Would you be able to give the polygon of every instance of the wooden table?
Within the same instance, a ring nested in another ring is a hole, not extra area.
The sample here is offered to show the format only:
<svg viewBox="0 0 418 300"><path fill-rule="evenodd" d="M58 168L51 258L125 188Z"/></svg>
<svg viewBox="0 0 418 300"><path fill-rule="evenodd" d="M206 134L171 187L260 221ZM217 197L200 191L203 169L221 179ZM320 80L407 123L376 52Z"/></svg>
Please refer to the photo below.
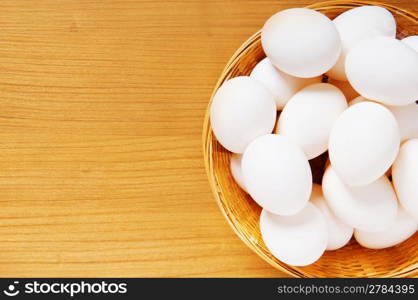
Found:
<svg viewBox="0 0 418 300"><path fill-rule="evenodd" d="M0 5L0 180L0 276L203 276L283 276L246 247L231 230L212 198L203 164L201 140L202 121L211 91L226 61L243 41L262 26L265 19L280 9L309 4L306 0L234 1L187 1L79 0L45 1L1 0ZM416 11L418 6L416 0L385 1Z"/></svg>

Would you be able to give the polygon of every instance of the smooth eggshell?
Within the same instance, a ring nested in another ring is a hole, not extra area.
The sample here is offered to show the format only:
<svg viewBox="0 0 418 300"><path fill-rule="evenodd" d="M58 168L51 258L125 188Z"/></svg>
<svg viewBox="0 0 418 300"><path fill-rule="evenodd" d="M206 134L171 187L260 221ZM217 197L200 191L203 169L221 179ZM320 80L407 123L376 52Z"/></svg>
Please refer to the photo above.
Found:
<svg viewBox="0 0 418 300"><path fill-rule="evenodd" d="M414 138L418 138L418 104L414 102L408 105L402 106L388 106L388 109L392 112L396 119L398 123L400 131L401 139L403 141Z"/></svg>
<svg viewBox="0 0 418 300"><path fill-rule="evenodd" d="M376 37L369 40L363 41L349 51L345 63L346 73L350 83L356 91L365 98L383 103L389 105L406 105L416 101L418 98L418 52L399 40L393 38L383 37Z"/></svg>
<svg viewBox="0 0 418 300"><path fill-rule="evenodd" d="M392 179L400 202L407 212L413 216L418 220L418 139L411 139L404 143L401 148L398 156L392 168Z"/></svg>
<svg viewBox="0 0 418 300"><path fill-rule="evenodd" d="M349 107L355 104L362 102L375 102L360 96L358 96L349 102L348 105ZM385 173L385 174L387 177L391 176L391 168L389 168ZM389 109L393 108L394 107L388 106L385 107ZM400 120L396 120L398 121L398 126L400 126L399 121ZM401 132L402 131L400 127L400 134ZM393 111L392 112L393 114Z"/></svg>
<svg viewBox="0 0 418 300"><path fill-rule="evenodd" d="M340 35L342 48L341 54L337 62L327 73L328 76L337 80L346 81L347 79L345 72L345 60L349 50L362 41L377 36L385 36L395 38L396 32L396 22L392 14L384 8L379 6L361 6L346 11L336 17L333 21Z"/></svg>
<svg viewBox="0 0 418 300"><path fill-rule="evenodd" d="M280 115L277 130L281 134L287 137L304 151L308 159L312 159L327 151L328 145L329 135L334 123L339 116L347 107L346 98L340 90L331 84L325 83L317 83L304 88L293 96L286 105Z"/></svg>
<svg viewBox="0 0 418 300"><path fill-rule="evenodd" d="M341 114L335 123L330 135L329 144L329 153L331 164L343 181L349 185L357 186L366 185L376 180L383 175L390 167L396 158L399 149L400 141L400 136L398 124L392 113L382 105L372 102L362 102L351 106Z"/></svg>
<svg viewBox="0 0 418 300"><path fill-rule="evenodd" d="M242 160L242 154L233 153L231 157L230 164L231 173L234 179L241 188L245 191L246 191L246 189L244 181L242 174L241 162Z"/></svg>
<svg viewBox="0 0 418 300"><path fill-rule="evenodd" d="M322 77L306 78L300 78L289 75L275 68L268 57L266 57L257 64L249 76L253 78L265 85L274 96L275 98L277 109L282 109L289 99L298 91L304 87L310 84L321 82Z"/></svg>
<svg viewBox="0 0 418 300"><path fill-rule="evenodd" d="M326 249L328 236L326 222L320 211L313 205L308 203L302 211L295 215L289 216L281 216L273 214L265 210L262 211L260 217L260 229L263 240L270 252L278 259L287 264L297 266L305 266L313 263L320 258Z"/></svg>
<svg viewBox="0 0 418 300"><path fill-rule="evenodd" d="M416 51L418 51L418 35L413 35L415 36L410 36L405 38L401 40L403 42L412 48Z"/></svg>
<svg viewBox="0 0 418 300"><path fill-rule="evenodd" d="M218 89L213 98L210 114L211 125L214 133L217 139L227 150L237 153L243 153L247 145L257 137L272 132L274 126L276 121L276 107L274 98L270 92L260 83L255 79L245 76L240 76L227 81Z"/></svg>
<svg viewBox="0 0 418 300"><path fill-rule="evenodd" d="M322 183L323 192L326 200L329 206L337 217L341 219L346 224L355 228L370 232L377 232L385 229L395 220L398 206L396 195L389 180L384 176L366 186L354 187L346 185L339 177L332 167L328 167L324 175Z"/></svg>
<svg viewBox="0 0 418 300"><path fill-rule="evenodd" d="M255 139L247 148L244 153L241 164L244 181L248 192L257 203L265 209L273 213L284 215L289 215L296 214L305 206L309 199L312 186L312 176L310 166L304 153L296 146L290 142L287 138L280 135L272 134L268 134Z"/></svg>
<svg viewBox="0 0 418 300"><path fill-rule="evenodd" d="M395 118L398 124L401 138L401 142L414 138L418 138L418 104L414 102L408 105L400 106L393 106L385 105L391 111ZM349 106L362 102L367 101L372 101L361 96L359 96L349 102Z"/></svg>
<svg viewBox="0 0 418 300"><path fill-rule="evenodd" d="M348 81L342 81L331 79L330 78L329 83L335 86L341 90L345 96L348 102L359 96L358 92L354 90L354 89Z"/></svg>
<svg viewBox="0 0 418 300"><path fill-rule="evenodd" d="M314 184L312 189L311 202L313 204L320 210L326 220L328 232L328 241L326 249L329 250L335 250L340 248L347 244L351 238L353 234L353 228L339 220L329 207L324 198L321 185Z"/></svg>
<svg viewBox="0 0 418 300"><path fill-rule="evenodd" d="M365 247L373 249L380 249L389 247L394 246L404 241L410 237L415 233L418 228L418 222L411 216L401 207L399 207L396 219L386 229L378 232L369 232L356 229L354 234L356 239L359 244Z"/></svg>
<svg viewBox="0 0 418 300"><path fill-rule="evenodd" d="M293 8L281 11L269 18L265 24L261 32L261 40L263 49L274 65L282 71L296 77L306 78L319 76L329 70L335 63L339 56L341 48L340 38L336 28L332 21L326 16L314 10L305 8Z"/></svg>

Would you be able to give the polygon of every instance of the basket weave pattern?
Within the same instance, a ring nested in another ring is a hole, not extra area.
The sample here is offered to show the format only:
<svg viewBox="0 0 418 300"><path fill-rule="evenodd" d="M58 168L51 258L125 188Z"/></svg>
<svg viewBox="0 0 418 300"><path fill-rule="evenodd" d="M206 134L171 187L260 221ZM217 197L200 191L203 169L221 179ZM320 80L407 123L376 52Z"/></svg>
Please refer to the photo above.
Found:
<svg viewBox="0 0 418 300"><path fill-rule="evenodd" d="M348 245L336 251L328 251L314 264L304 267L292 267L274 258L263 243L259 229L259 217L261 209L246 193L242 191L232 178L229 166L231 153L224 149L213 136L209 120L209 111L210 101L206 114L203 127L203 148L206 169L215 198L229 223L236 233L244 242L248 246L267 262L278 269L296 277L418 277L418 233L403 243L394 247L380 250L374 250L363 248L352 239ZM391 5L368 1L328 1L307 6L319 11L332 18L351 8L364 5L380 5L390 10L396 19L398 28L397 37L401 38L418 34L418 16ZM260 40L260 32L257 32L245 42L235 53L225 67L214 89L214 93L224 81L240 75L248 75L256 64L265 57ZM314 174L323 174L323 164L312 165Z"/></svg>

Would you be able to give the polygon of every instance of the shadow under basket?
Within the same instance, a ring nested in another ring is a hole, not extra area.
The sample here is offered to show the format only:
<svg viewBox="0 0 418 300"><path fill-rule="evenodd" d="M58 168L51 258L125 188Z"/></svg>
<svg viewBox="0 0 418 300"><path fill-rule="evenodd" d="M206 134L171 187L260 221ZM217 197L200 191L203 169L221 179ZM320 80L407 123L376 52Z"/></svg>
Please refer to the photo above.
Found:
<svg viewBox="0 0 418 300"><path fill-rule="evenodd" d="M268 250L263 242L259 228L259 217L261 209L235 182L232 177L229 166L231 153L223 148L217 141L212 132L209 119L209 109L212 99L211 99L205 116L203 128L203 145L205 165L212 191L221 210L233 229L243 242L267 262L276 268L291 275L299 277L418 277L418 233L406 241L396 246L380 250L373 250L362 247L353 239L344 247L335 251L327 251L318 261L311 265L303 267L296 267L285 264L274 257ZM379 5L391 11L397 22L397 38L418 34L418 17L414 14L393 6L381 3L366 1L328 1L307 6L321 12L332 18L351 8L366 5ZM248 75L256 64L265 57L260 41L260 32L257 32L245 42L236 52L227 64L214 88L214 92L228 79L242 75ZM311 163L314 180L318 182L323 174L326 157L322 156L319 162Z"/></svg>

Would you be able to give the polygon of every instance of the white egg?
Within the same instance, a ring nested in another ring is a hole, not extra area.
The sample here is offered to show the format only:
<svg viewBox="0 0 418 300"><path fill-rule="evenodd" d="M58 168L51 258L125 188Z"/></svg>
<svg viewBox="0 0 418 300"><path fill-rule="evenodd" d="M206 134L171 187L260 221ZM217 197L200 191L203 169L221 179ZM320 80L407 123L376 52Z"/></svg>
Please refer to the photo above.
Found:
<svg viewBox="0 0 418 300"><path fill-rule="evenodd" d="M322 77L306 78L300 78L289 75L275 68L268 57L266 57L257 64L251 73L251 77L259 81L266 86L273 95L274 95L277 107L277 109L281 110L291 97L298 91L304 87L310 84L321 82Z"/></svg>
<svg viewBox="0 0 418 300"><path fill-rule="evenodd" d="M244 181L248 192L257 203L265 209L273 213L283 215L290 215L295 214L301 210L309 200L312 186L312 176L310 166L304 153L296 146L290 142L287 138L280 135L273 134L269 134L260 137L250 143L244 153L241 164Z"/></svg>
<svg viewBox="0 0 418 300"><path fill-rule="evenodd" d="M336 17L333 21L340 35L342 48L341 54L336 64L327 73L330 77L339 80L344 81L348 80L345 73L345 59L350 49L366 39L377 36L385 36L395 38L396 32L396 22L392 14L384 8L379 6L361 6L348 10Z"/></svg>
<svg viewBox="0 0 418 300"><path fill-rule="evenodd" d="M398 156L392 168L392 179L400 202L407 212L418 220L418 139L411 139L403 144L401 148Z"/></svg>
<svg viewBox="0 0 418 300"><path fill-rule="evenodd" d="M362 102L351 106L342 113L335 123L330 135L329 144L329 153L331 164L334 169L346 184L356 186L366 185L376 180L383 175L390 167L396 158L399 149L400 141L399 127L392 113L382 105L372 102Z"/></svg>
<svg viewBox="0 0 418 300"><path fill-rule="evenodd" d="M218 89L213 98L210 114L211 125L214 133L217 139L227 150L237 153L243 153L247 145L257 137L272 132L274 126L276 121L276 107L274 98L270 92L260 83L254 79L246 76L242 76L228 80Z"/></svg>
<svg viewBox="0 0 418 300"><path fill-rule="evenodd" d="M406 105L416 101L418 98L418 53L401 41L393 38L383 37L376 37L360 43L349 51L345 61L346 74L353 88L363 96L368 99L384 103L390 105Z"/></svg>
<svg viewBox="0 0 418 300"><path fill-rule="evenodd" d="M242 154L233 153L231 157L230 164L231 173L234 179L241 188L245 191L246 191L246 189L244 181L242 174L241 161L242 163Z"/></svg>
<svg viewBox="0 0 418 300"><path fill-rule="evenodd" d="M415 36L410 36L403 39L402 38L402 42L403 42L412 48L416 51L418 51L418 35L413 35Z"/></svg>
<svg viewBox="0 0 418 300"><path fill-rule="evenodd" d="M391 111L395 118L398 124L400 133L401 141L402 142L406 140L414 138L418 138L418 104L414 102L410 104L402 106L395 106L385 105ZM358 103L367 101L374 102L361 96L359 96L349 102L349 106L351 106Z"/></svg>
<svg viewBox="0 0 418 300"><path fill-rule="evenodd" d="M353 228L339 220L329 207L324 198L321 185L314 184L312 189L311 202L313 204L320 210L326 220L328 233L328 241L326 249L329 250L335 250L340 248L347 244L351 238L353 234Z"/></svg>
<svg viewBox="0 0 418 300"><path fill-rule="evenodd" d="M373 101L372 101L361 96L359 96L355 98L351 101L350 101L348 105L349 107L355 104L362 102L375 102ZM387 177L391 176L391 168L389 168L385 173L385 174ZM389 108L388 106L385 107Z"/></svg>
<svg viewBox="0 0 418 300"><path fill-rule="evenodd" d="M326 83L317 83L304 88L293 96L286 105L280 115L277 128L278 132L287 137L304 151L308 159L314 158L327 151L328 145L329 135L334 123L338 117L347 107L347 103L345 97L341 91L333 85Z"/></svg>
<svg viewBox="0 0 418 300"><path fill-rule="evenodd" d="M365 247L373 249L380 249L394 246L404 241L410 237L415 233L418 228L418 222L411 216L401 207L399 206L397 216L393 223L391 223L387 229L377 232L369 232L356 229L354 234L356 239L359 244Z"/></svg>
<svg viewBox="0 0 418 300"><path fill-rule="evenodd" d="M396 195L389 180L384 176L366 186L354 187L346 185L337 174L332 167L328 167L324 175L322 183L323 192L326 200L329 206L337 217L350 226L359 229L370 232L377 232L385 229L395 220L397 212L397 200Z"/></svg>
<svg viewBox="0 0 418 300"><path fill-rule="evenodd" d="M320 211L313 205L308 203L302 211L295 215L289 216L281 216L273 214L263 209L260 216L260 229L263 240L270 252L278 259L287 264L295 266L305 266L313 263L320 258L326 249L328 236L326 222Z"/></svg>
<svg viewBox="0 0 418 300"><path fill-rule="evenodd" d="M342 81L330 79L329 82L331 84L335 86L341 90L345 96L348 102L355 98L359 96L360 95L356 92L348 81Z"/></svg>
<svg viewBox="0 0 418 300"><path fill-rule="evenodd" d="M392 112L396 119L398 123L400 131L401 139L403 141L414 138L418 138L418 104L414 102L408 105L402 106L388 106L388 109Z"/></svg>
<svg viewBox="0 0 418 300"><path fill-rule="evenodd" d="M261 40L264 51L274 65L282 71L296 77L306 78L319 76L329 70L335 63L339 56L341 48L340 38L335 26L331 20L326 16L314 10L303 8L293 8L281 11L269 18L265 24L261 32Z"/></svg>

